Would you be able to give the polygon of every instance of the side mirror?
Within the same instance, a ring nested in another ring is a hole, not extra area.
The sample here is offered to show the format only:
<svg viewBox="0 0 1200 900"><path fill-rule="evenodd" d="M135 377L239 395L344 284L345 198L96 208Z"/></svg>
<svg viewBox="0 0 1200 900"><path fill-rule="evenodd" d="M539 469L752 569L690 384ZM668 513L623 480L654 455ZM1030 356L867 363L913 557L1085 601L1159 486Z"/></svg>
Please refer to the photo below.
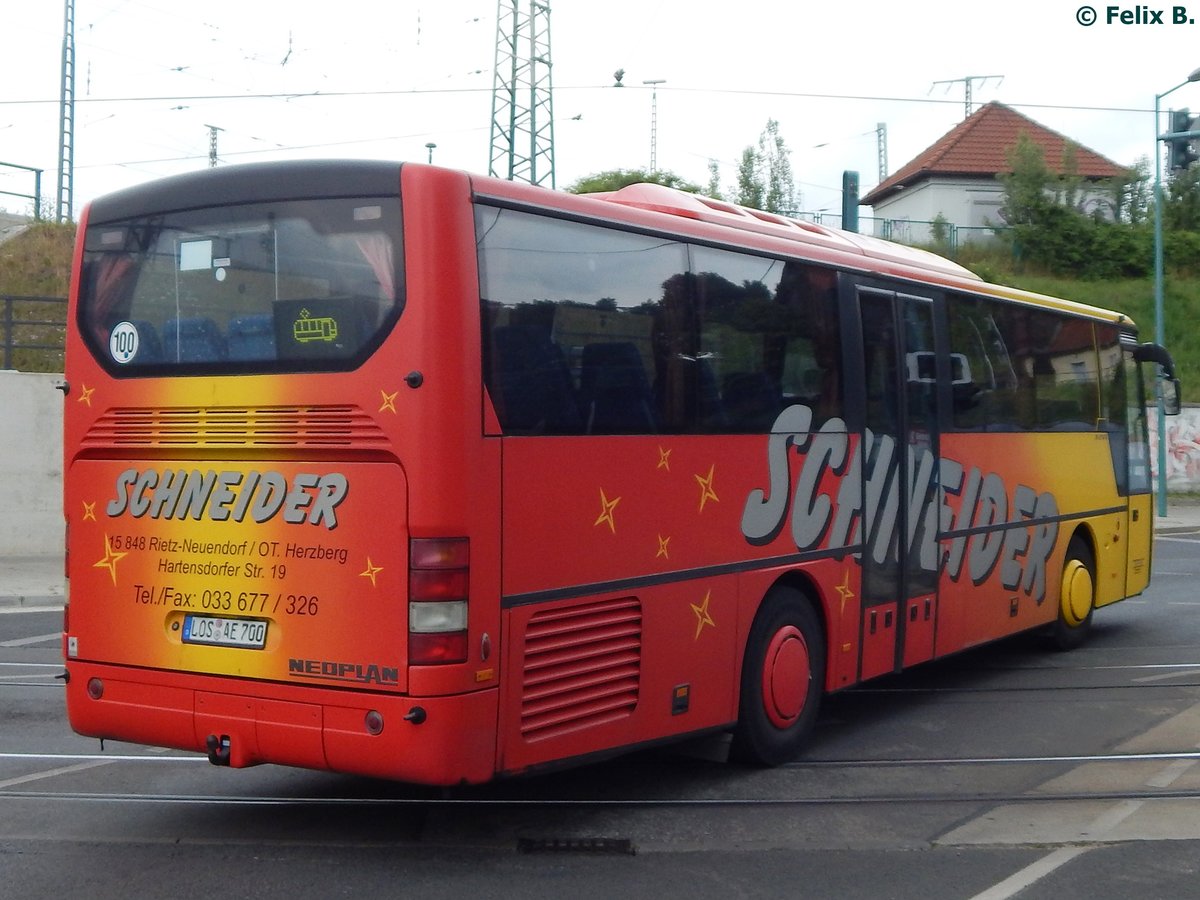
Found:
<svg viewBox="0 0 1200 900"><path fill-rule="evenodd" d="M1175 378L1175 370L1173 360L1169 352L1162 346L1152 343L1143 343L1135 348L1133 352L1134 359L1138 362L1154 362L1162 368L1167 378Z"/></svg>
<svg viewBox="0 0 1200 900"><path fill-rule="evenodd" d="M1165 415L1177 415L1181 412L1180 389L1180 383L1178 378L1170 377L1163 377L1159 382Z"/></svg>

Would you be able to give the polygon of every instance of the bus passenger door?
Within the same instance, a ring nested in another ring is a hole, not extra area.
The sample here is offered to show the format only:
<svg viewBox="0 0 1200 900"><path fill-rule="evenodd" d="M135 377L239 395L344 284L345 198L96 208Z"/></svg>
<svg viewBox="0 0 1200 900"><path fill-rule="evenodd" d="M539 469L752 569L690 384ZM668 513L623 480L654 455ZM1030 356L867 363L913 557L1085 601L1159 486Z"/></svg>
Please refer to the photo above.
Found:
<svg viewBox="0 0 1200 900"><path fill-rule="evenodd" d="M863 433L862 448L863 505L862 652L860 675L866 679L932 658L937 617L937 557L938 435L935 344L932 300L868 288L859 288L858 295L862 342Z"/></svg>
<svg viewBox="0 0 1200 900"><path fill-rule="evenodd" d="M1125 459L1121 459L1119 454L1114 454L1114 465L1126 465L1126 491L1128 495L1129 507L1126 545L1127 551L1125 597L1136 596L1149 587L1155 510L1150 464L1150 448L1148 435L1147 406L1153 403L1153 398L1146 395L1145 386L1147 372L1134 360L1130 348L1126 347L1122 353L1125 396L1114 402L1126 402L1125 433L1122 441L1125 451Z"/></svg>

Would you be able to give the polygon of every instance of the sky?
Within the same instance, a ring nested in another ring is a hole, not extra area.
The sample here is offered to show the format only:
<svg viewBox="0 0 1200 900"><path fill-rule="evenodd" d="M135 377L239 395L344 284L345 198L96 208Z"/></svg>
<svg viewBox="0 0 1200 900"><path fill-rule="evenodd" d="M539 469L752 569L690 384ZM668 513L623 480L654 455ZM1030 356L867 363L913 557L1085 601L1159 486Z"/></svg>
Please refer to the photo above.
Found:
<svg viewBox="0 0 1200 900"><path fill-rule="evenodd" d="M909 0L905 2L785 0L550 0L555 172L558 188L596 171L650 166L652 105L657 104L656 165L705 186L710 159L717 162L723 187L733 186L737 159L773 118L790 152L802 212L840 211L841 172L858 170L863 195L879 182L878 125L886 125L887 172L895 172L965 117L965 79L971 79L974 106L998 100L1124 166L1154 154L1154 101L1200 67L1200 8L1148 3L1091 7L1074 0ZM95 196L167 175L207 167L213 125L221 165L274 159L349 157L426 161L450 167L488 173L497 0L289 0L75 0L74 215ZM0 164L0 209L29 212L33 175L12 165L41 168L44 199L56 203L64 4L53 0L5 0L0 7ZM1200 107L1200 83L1185 85L1162 100L1162 107ZM617 69L624 69L623 88L613 87Z"/></svg>

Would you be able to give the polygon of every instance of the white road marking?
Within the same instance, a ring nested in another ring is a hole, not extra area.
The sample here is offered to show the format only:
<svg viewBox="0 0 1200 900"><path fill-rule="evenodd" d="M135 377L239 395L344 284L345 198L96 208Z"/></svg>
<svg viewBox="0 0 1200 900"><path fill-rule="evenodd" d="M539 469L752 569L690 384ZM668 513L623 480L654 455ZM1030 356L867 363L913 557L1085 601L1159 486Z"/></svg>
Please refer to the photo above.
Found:
<svg viewBox="0 0 1200 900"><path fill-rule="evenodd" d="M6 789L14 786L57 776L95 768L106 765L110 765L113 761L108 759L83 762L14 778L0 781L0 789Z"/></svg>
<svg viewBox="0 0 1200 900"><path fill-rule="evenodd" d="M10 648L61 640L62 636L62 632L58 631L53 633L37 636L16 639L0 642L0 647Z"/></svg>

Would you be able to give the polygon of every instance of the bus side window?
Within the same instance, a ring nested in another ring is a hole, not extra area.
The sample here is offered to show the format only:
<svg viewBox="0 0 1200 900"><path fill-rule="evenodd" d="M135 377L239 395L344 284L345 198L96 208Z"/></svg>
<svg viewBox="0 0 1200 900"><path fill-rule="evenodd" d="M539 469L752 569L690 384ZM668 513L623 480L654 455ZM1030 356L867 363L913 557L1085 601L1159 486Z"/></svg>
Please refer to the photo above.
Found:
<svg viewBox="0 0 1200 900"><path fill-rule="evenodd" d="M1128 445L1128 493L1149 493L1152 489L1147 414L1147 408L1153 405L1155 400L1147 391L1148 386L1145 380L1146 368L1135 362L1132 353L1123 351L1124 388L1122 392L1126 406L1125 432Z"/></svg>
<svg viewBox="0 0 1200 900"><path fill-rule="evenodd" d="M837 271L805 263L692 246L698 338L692 351L700 395L694 429L740 433L767 433L783 409L792 404L805 404L813 410L815 426L841 414L840 340L836 305Z"/></svg>
<svg viewBox="0 0 1200 900"><path fill-rule="evenodd" d="M1004 331L998 321L1005 310L998 304L963 296L952 296L948 304L951 354L966 361L965 370L972 377L968 383L955 383L953 391L953 419L955 428L966 431L1012 430L1018 427L1018 380Z"/></svg>
<svg viewBox="0 0 1200 900"><path fill-rule="evenodd" d="M1025 351L1027 358L1020 363L1030 371L1029 388L1032 392L1034 419L1031 424L1040 429L1060 431L1095 430L1100 417L1099 379L1093 323L1084 319L1035 310L1023 310L1022 315L1025 327Z"/></svg>
<svg viewBox="0 0 1200 900"><path fill-rule="evenodd" d="M786 343L782 378L785 396L790 393L803 400L813 410L815 426L831 418L842 416L841 363L837 300L837 274L835 270L787 262L776 298L791 314L789 324L790 335Z"/></svg>
<svg viewBox="0 0 1200 900"><path fill-rule="evenodd" d="M506 431L519 434L565 434L578 433L582 426L575 400L570 372L560 349L543 329L533 325L516 325L495 328L492 334L491 350L493 397L502 426Z"/></svg>
<svg viewBox="0 0 1200 900"><path fill-rule="evenodd" d="M482 205L476 206L484 379L505 434L655 433L660 419L652 388L655 363L655 322L665 316L664 287L686 277L687 253L681 242L521 211L496 209Z"/></svg>
<svg viewBox="0 0 1200 900"><path fill-rule="evenodd" d="M659 431L646 369L634 342L604 342L585 345L582 353L580 383L580 404L585 420L585 433L654 433Z"/></svg>

